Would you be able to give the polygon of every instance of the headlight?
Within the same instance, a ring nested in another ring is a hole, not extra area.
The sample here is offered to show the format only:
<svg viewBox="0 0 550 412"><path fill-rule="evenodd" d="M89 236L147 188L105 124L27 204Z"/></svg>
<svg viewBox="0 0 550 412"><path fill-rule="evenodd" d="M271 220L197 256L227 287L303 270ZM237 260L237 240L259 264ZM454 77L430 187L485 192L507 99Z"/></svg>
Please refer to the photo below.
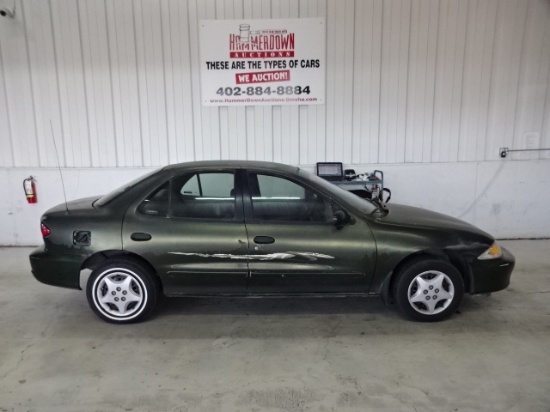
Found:
<svg viewBox="0 0 550 412"><path fill-rule="evenodd" d="M484 252L478 257L478 259L483 260L496 259L501 257L502 255L502 251L500 246L495 242Z"/></svg>

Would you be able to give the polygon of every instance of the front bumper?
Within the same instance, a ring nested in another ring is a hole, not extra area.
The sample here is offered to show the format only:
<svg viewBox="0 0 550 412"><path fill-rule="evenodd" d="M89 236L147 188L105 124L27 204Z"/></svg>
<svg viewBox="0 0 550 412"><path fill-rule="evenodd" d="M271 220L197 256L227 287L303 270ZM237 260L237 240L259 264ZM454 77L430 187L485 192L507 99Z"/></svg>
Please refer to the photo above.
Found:
<svg viewBox="0 0 550 412"><path fill-rule="evenodd" d="M79 281L80 279L80 270L86 257L81 255L71 255L52 252L45 250L43 245L32 252L29 257L33 276L42 283L50 285L76 289L80 289Z"/></svg>
<svg viewBox="0 0 550 412"><path fill-rule="evenodd" d="M472 277L471 287L470 293L474 294L494 292L507 288L510 283L511 274L515 265L515 257L506 249L502 248L502 255L500 258L491 260L481 260L477 259L473 261L471 265Z"/></svg>

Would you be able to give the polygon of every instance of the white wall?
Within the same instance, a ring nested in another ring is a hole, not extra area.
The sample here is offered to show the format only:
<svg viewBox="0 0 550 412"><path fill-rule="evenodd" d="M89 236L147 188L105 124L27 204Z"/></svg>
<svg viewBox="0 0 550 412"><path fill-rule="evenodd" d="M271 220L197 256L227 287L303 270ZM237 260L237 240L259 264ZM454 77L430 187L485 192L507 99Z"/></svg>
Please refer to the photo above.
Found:
<svg viewBox="0 0 550 412"><path fill-rule="evenodd" d="M549 0L220 0L90 1L56 0L47 1L16 0L16 20L0 19L0 190L5 194L0 204L0 244L38 244L37 217L49 206L62 201L50 124L51 119L70 198L101 192L155 166L196 159L244 159L267 160L310 166L319 161L341 161L361 171L383 169L396 201L424 206L469 220L501 237L550 237L549 199L550 151L511 155L503 161L498 156L499 147L522 148L550 147L550 4ZM319 17L327 18L327 104L322 106L214 108L200 106L197 26L200 19ZM39 204L25 205L20 181L29 174L38 176ZM10 6L13 0L0 1Z"/></svg>

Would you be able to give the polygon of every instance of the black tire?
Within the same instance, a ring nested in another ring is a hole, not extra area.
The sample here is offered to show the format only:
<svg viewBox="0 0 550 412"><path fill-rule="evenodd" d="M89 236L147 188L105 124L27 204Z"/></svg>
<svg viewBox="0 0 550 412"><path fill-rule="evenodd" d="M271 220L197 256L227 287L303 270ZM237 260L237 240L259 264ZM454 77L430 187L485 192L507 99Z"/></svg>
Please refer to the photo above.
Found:
<svg viewBox="0 0 550 412"><path fill-rule="evenodd" d="M412 262L400 271L394 284L394 298L403 314L410 319L417 321L428 322L440 321L449 317L456 311L464 294L464 281L458 270L450 263L442 260L432 259L421 259Z"/></svg>
<svg viewBox="0 0 550 412"><path fill-rule="evenodd" d="M142 321L150 315L156 306L160 289L159 284L152 273L137 262L124 259L112 259L94 270L91 274L86 287L88 303L97 316L108 322L118 324L133 323Z"/></svg>

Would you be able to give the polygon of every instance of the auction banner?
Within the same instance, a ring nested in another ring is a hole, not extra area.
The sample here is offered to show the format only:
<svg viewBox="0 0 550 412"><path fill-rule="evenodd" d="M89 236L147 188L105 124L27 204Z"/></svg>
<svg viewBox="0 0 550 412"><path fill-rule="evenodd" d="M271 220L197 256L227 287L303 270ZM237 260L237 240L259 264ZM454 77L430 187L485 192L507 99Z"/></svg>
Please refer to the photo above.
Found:
<svg viewBox="0 0 550 412"><path fill-rule="evenodd" d="M305 18L303 19L288 19L204 20L200 22L200 52L202 103L206 106L293 105L324 104L326 71L325 52L325 18Z"/></svg>

